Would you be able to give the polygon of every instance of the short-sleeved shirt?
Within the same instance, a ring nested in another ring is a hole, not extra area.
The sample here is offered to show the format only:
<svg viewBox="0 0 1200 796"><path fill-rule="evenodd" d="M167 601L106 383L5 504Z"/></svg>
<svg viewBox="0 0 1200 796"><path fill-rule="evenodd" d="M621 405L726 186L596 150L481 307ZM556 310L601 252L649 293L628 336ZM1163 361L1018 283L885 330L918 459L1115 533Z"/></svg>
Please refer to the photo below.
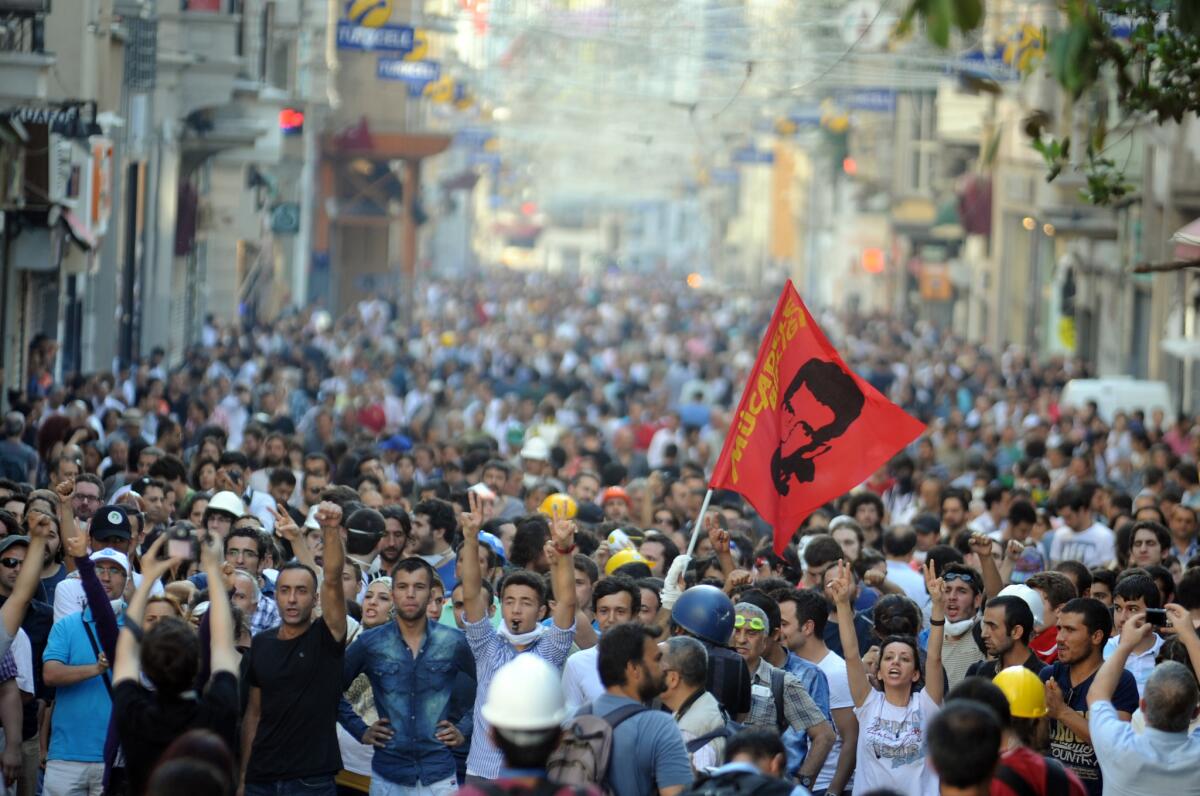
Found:
<svg viewBox="0 0 1200 796"><path fill-rule="evenodd" d="M781 719L777 714L777 707L771 688L772 673L778 669L761 658L752 680L752 705L746 725L765 730L776 731L780 724L802 732L827 720L799 679L784 671L782 701L784 715Z"/></svg>
<svg viewBox="0 0 1200 796"><path fill-rule="evenodd" d="M854 711L860 726L857 747L857 760L853 793L857 796L879 788L891 788L908 796L937 796L939 791L938 778L930 763L926 748L927 726L940 709L923 690L912 694L908 705L901 707L890 704L881 691L871 690L866 700Z"/></svg>
<svg viewBox="0 0 1200 796"><path fill-rule="evenodd" d="M829 689L829 710L853 709L854 703L849 686L847 667L844 659L832 652L828 652L818 664L826 676ZM843 746L843 739L839 733L821 770L815 778L814 787L818 792L827 789L836 773L838 762ZM835 734L838 728L834 724Z"/></svg>
<svg viewBox="0 0 1200 796"><path fill-rule="evenodd" d="M1071 560L1079 561L1089 568L1105 566L1115 558L1115 537L1113 531L1100 523L1096 523L1079 533L1066 526L1060 528L1054 533L1050 554L1052 562Z"/></svg>
<svg viewBox="0 0 1200 796"><path fill-rule="evenodd" d="M649 796L665 788L690 785L693 780L692 769L680 731L670 714L659 711L647 710L624 721L614 730L609 779L613 792L625 796ZM604 716L621 707L635 703L630 699L605 693L591 704L591 712L598 716Z"/></svg>
<svg viewBox="0 0 1200 796"><path fill-rule="evenodd" d="M253 638L249 653L243 661L246 685L261 690L260 717L246 772L246 782L263 783L336 774L342 767L335 727L340 699L345 648L344 640L336 640L322 618L316 620L301 636L286 640L278 639L279 627L261 633Z"/></svg>
<svg viewBox="0 0 1200 796"><path fill-rule="evenodd" d="M71 685L57 687L48 759L90 763L103 762L105 740L112 707L112 701L102 677L107 675L97 675ZM43 662L56 661L68 666L91 665L97 663L97 656L85 628L86 623L98 645L99 639L91 612L87 610L67 617L53 625L43 657Z"/></svg>
<svg viewBox="0 0 1200 796"><path fill-rule="evenodd" d="M238 682L232 672L217 672L201 699L177 697L166 699L132 680L125 680L115 686L113 696L116 725L124 752L131 793L141 793L152 769L163 752L179 736L192 729L207 729L219 735L232 750L237 749L237 727L239 716Z"/></svg>
<svg viewBox="0 0 1200 796"><path fill-rule="evenodd" d="M1104 790L1102 773L1093 744L1082 740L1064 724L1056 720L1050 720L1050 754L1077 774L1091 796L1101 796ZM1095 673L1075 687L1070 683L1070 664L1054 663L1039 674L1044 683L1053 678L1057 683L1068 707L1088 718L1087 695L1094 680ZM1123 669L1111 701L1116 710L1132 713L1140 705L1136 681L1131 673Z"/></svg>

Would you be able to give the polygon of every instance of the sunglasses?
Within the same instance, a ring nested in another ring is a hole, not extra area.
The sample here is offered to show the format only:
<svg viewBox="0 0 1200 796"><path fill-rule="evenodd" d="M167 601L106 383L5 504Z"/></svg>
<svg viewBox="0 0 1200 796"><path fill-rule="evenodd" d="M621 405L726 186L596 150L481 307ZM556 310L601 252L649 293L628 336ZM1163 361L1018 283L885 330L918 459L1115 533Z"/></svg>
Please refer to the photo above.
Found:
<svg viewBox="0 0 1200 796"><path fill-rule="evenodd" d="M736 616L734 623L735 629L741 629L748 626L751 631L760 632L764 631L766 627L765 623L761 618L753 617L748 619L743 616Z"/></svg>
<svg viewBox="0 0 1200 796"><path fill-rule="evenodd" d="M23 563L23 559L7 557L0 559L0 566L9 569L14 569L20 567Z"/></svg>

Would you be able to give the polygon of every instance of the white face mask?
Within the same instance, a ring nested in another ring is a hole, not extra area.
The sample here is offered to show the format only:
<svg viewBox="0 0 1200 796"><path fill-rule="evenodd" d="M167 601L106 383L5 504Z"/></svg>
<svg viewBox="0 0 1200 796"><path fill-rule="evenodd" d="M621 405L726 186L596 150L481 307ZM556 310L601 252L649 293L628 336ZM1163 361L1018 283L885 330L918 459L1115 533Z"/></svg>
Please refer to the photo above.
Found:
<svg viewBox="0 0 1200 796"><path fill-rule="evenodd" d="M512 645L524 647L534 643L545 632L546 628L540 624L535 625L534 629L526 633L520 634L513 634L505 624L501 623L497 629L497 633Z"/></svg>
<svg viewBox="0 0 1200 796"><path fill-rule="evenodd" d="M970 630L975 621L974 616L966 619L955 622L946 622L944 630L946 636L957 637L961 636Z"/></svg>

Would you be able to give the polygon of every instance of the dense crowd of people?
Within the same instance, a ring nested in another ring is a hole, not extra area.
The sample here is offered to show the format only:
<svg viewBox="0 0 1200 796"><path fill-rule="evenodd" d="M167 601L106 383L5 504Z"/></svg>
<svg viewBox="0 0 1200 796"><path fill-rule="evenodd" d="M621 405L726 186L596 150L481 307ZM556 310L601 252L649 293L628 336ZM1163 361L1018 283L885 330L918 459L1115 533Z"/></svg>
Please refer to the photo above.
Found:
<svg viewBox="0 0 1200 796"><path fill-rule="evenodd" d="M796 528L770 529L736 493L717 492L699 521L710 474L773 305L773 297L699 291L612 275L576 283L497 272L475 283L428 283L415 318L401 324L386 301L367 300L336 321L319 309L242 330L206 323L202 340L175 363L161 351L114 373L56 375L54 343L40 339L21 392L9 395L0 448L0 758L6 787L15 794L414 794L997 794L1001 796L1199 793L1200 626L1200 426L1190 418L1061 405L1061 387L1083 371L1071 360L1039 359L1016 347L992 353L923 324L823 312L817 319L858 374L929 427L916 443ZM775 553L773 529L790 542Z"/></svg>

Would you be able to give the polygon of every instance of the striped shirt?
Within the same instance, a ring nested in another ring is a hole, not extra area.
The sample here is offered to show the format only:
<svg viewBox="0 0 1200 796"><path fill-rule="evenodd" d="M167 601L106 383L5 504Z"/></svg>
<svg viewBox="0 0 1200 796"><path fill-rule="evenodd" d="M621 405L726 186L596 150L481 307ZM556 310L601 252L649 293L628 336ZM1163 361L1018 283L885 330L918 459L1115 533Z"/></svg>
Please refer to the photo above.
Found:
<svg viewBox="0 0 1200 796"><path fill-rule="evenodd" d="M986 658L976 641L972 630L969 630L957 638L948 635L944 636L942 651L942 664L951 688L966 677L968 669L974 664Z"/></svg>
<svg viewBox="0 0 1200 796"><path fill-rule="evenodd" d="M467 763L467 774L496 780L503 764L502 754L490 738L490 728L481 713L491 681L497 670L520 654L512 645L498 635L488 617L477 622L464 624L464 631L476 663L477 688L474 709L474 727ZM572 647L575 631L574 624L565 630L552 623L537 640L523 651L543 658L560 671Z"/></svg>

